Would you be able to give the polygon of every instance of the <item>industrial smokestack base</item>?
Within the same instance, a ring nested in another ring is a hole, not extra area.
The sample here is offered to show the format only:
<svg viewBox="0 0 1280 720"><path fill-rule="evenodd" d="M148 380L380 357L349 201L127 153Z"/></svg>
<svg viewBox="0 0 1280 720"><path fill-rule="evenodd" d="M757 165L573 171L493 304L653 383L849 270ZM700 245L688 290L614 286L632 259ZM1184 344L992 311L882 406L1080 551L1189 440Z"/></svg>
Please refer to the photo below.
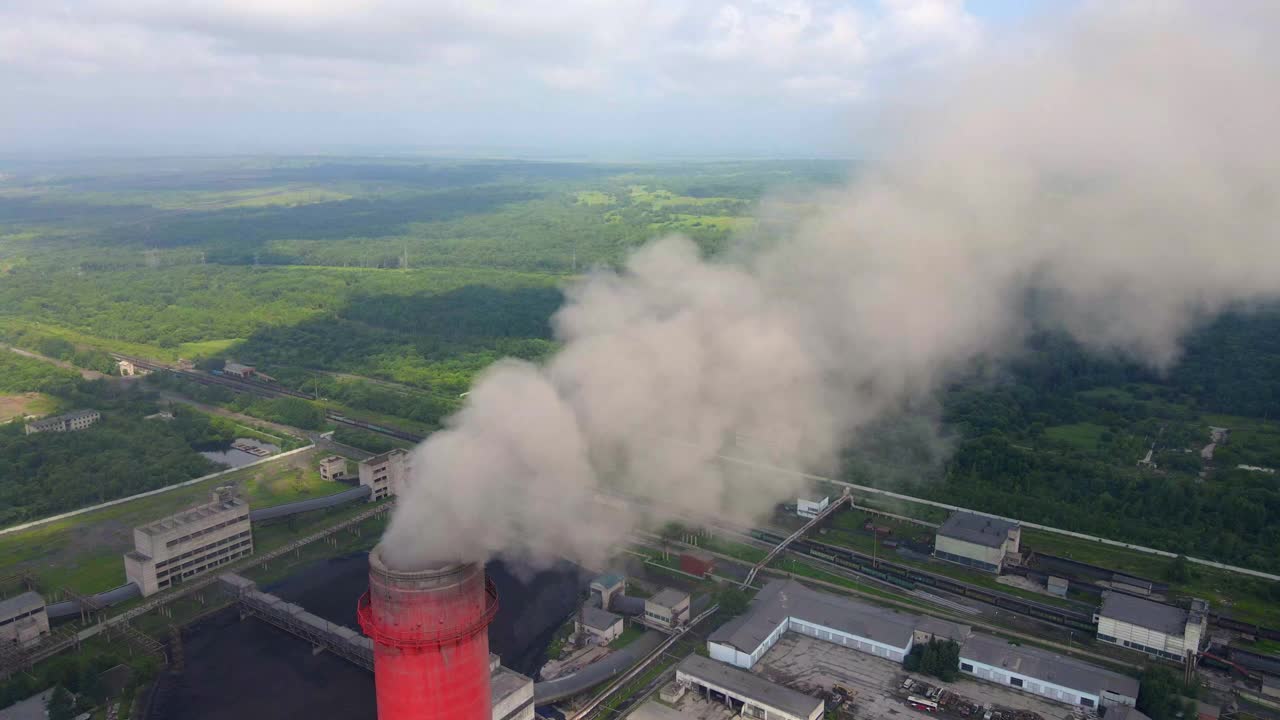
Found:
<svg viewBox="0 0 1280 720"><path fill-rule="evenodd" d="M357 610L359 623L374 645L375 682L379 720L491 720L490 675L487 628L498 607L495 587L486 578L481 565L475 563L455 564L424 570L404 571L388 568L382 558L380 544L370 554L369 592L360 599Z"/></svg>

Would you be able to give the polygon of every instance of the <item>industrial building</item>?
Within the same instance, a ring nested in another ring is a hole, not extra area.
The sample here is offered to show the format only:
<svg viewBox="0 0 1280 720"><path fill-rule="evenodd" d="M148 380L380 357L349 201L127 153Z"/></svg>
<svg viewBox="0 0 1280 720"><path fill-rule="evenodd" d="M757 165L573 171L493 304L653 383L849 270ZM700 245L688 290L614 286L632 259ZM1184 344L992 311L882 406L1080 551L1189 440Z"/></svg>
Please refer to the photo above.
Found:
<svg viewBox="0 0 1280 720"><path fill-rule="evenodd" d="M148 596L196 575L216 568L253 552L253 541L247 501L235 496L229 487L221 487L214 491L210 502L183 511L155 522L134 529L135 549L124 555L126 578L137 586L144 596Z"/></svg>
<svg viewBox="0 0 1280 720"><path fill-rule="evenodd" d="M956 512L936 531L934 557L995 573L1001 572L1006 561L1015 560L1019 554L1021 528L1018 523L965 512Z"/></svg>
<svg viewBox="0 0 1280 720"><path fill-rule="evenodd" d="M644 615L647 620L666 629L672 629L682 626L690 620L690 594L671 588L665 588L649 598L645 599Z"/></svg>
<svg viewBox="0 0 1280 720"><path fill-rule="evenodd" d="M334 481L340 477L345 476L347 469L347 462L345 458L337 455L332 455L322 459L319 464L319 473L323 481Z"/></svg>
<svg viewBox="0 0 1280 720"><path fill-rule="evenodd" d="M728 705L745 718L756 718L762 720L820 720L826 708L823 700L773 683L751 673L695 654L684 659L677 667L676 679L678 683Z"/></svg>
<svg viewBox="0 0 1280 720"><path fill-rule="evenodd" d="M796 511L798 516L808 519L813 519L830 504L830 497L824 497L819 500L810 500L802 498L798 498Z"/></svg>
<svg viewBox="0 0 1280 720"><path fill-rule="evenodd" d="M27 435L44 432L72 432L86 429L98 421L101 417L99 411L91 409L85 409L26 423L24 428Z"/></svg>
<svg viewBox="0 0 1280 720"><path fill-rule="evenodd" d="M592 644L605 645L611 642L623 633L623 618L609 611L589 605L583 607L580 616L575 622L575 631L580 634L585 634Z"/></svg>
<svg viewBox="0 0 1280 720"><path fill-rule="evenodd" d="M625 594L626 588L626 578L619 573L605 573L594 578L590 584L590 602L596 606L606 610L610 609L612 600L616 596L621 596Z"/></svg>
<svg viewBox="0 0 1280 720"><path fill-rule="evenodd" d="M224 375L230 376L242 379L247 379L252 378L256 371L254 367L234 362L226 362L222 371Z"/></svg>
<svg viewBox="0 0 1280 720"><path fill-rule="evenodd" d="M0 643L7 643L23 647L28 647L37 643L50 631L45 599L37 593L29 591L7 599L0 600Z"/></svg>
<svg viewBox="0 0 1280 720"><path fill-rule="evenodd" d="M1189 656L1193 661L1207 635L1208 602L1194 598L1188 610L1116 591L1105 591L1102 596L1102 605L1094 618L1097 625L1097 638L1102 641L1140 651L1155 657L1186 663Z"/></svg>
<svg viewBox="0 0 1280 720"><path fill-rule="evenodd" d="M968 626L928 616L919 616L874 606L811 589L793 580L773 580L763 589L744 614L727 623L708 636L709 657L743 669L750 669L788 632L794 632L900 663L915 645L934 639L953 641L960 645L960 670L974 677L1004 685L1056 701L1089 708L1135 704L1138 690L1138 680L1075 659L1036 648L1014 645L996 637L975 632Z"/></svg>
<svg viewBox="0 0 1280 720"><path fill-rule="evenodd" d="M1010 686L1060 702L1088 708L1122 705L1131 706L1137 702L1139 683L1135 678L1117 673L1068 657L1037 648L1013 644L993 636L975 633L963 644L960 654L960 671L984 680Z"/></svg>
<svg viewBox="0 0 1280 720"><path fill-rule="evenodd" d="M408 481L409 473L408 452L402 449L395 449L360 462L358 472L360 485L370 487L370 502L400 495Z"/></svg>
<svg viewBox="0 0 1280 720"><path fill-rule="evenodd" d="M709 636L708 647L710 657L748 670L788 631L797 632L901 663L915 642L935 638L964 641L971 629L967 626L872 606L846 598L813 590L793 580L776 580L769 583L753 601L746 613L728 622Z"/></svg>
<svg viewBox="0 0 1280 720"><path fill-rule="evenodd" d="M500 665L500 657L491 653L489 657L490 683L491 720L535 720L534 692L534 683L532 679Z"/></svg>

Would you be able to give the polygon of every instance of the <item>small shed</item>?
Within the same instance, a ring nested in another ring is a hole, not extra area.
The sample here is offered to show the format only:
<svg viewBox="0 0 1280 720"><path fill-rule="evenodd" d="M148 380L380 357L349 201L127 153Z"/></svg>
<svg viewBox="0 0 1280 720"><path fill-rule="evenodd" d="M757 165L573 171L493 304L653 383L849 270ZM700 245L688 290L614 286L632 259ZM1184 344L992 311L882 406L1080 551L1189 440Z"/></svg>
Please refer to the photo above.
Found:
<svg viewBox="0 0 1280 720"><path fill-rule="evenodd" d="M1049 576L1046 583L1046 586L1049 593L1058 597L1066 597L1069 589L1069 581L1065 578L1057 576Z"/></svg>

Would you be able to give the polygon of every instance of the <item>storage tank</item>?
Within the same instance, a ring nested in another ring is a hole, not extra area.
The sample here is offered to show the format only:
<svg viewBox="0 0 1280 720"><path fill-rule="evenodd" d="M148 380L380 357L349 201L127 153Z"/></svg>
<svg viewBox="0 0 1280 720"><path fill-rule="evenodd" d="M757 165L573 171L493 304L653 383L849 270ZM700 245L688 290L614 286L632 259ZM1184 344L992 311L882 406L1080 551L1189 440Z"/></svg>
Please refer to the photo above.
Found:
<svg viewBox="0 0 1280 720"><path fill-rule="evenodd" d="M409 571L389 568L383 561L380 544L370 554L369 591L358 602L358 620L366 635L373 640L376 695L379 720L491 720L490 675L487 627L497 610L497 592L478 563L460 563Z"/></svg>

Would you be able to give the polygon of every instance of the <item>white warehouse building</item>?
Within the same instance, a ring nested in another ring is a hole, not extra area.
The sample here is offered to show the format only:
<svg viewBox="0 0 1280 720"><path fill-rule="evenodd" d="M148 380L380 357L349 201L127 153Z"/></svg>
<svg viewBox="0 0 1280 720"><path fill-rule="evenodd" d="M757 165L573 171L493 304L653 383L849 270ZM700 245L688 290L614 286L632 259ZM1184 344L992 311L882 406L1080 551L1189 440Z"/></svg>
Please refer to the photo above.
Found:
<svg viewBox="0 0 1280 720"><path fill-rule="evenodd" d="M1103 592L1101 608L1095 617L1097 624L1097 638L1102 641L1140 651L1156 657L1184 663L1190 653L1194 659L1207 635L1208 602L1194 598L1188 610L1115 591Z"/></svg>
<svg viewBox="0 0 1280 720"><path fill-rule="evenodd" d="M744 718L763 720L822 720L826 705L823 700L770 682L754 674L694 654L687 657L677 666L676 682L726 704Z"/></svg>
<svg viewBox="0 0 1280 720"><path fill-rule="evenodd" d="M769 583L759 594L746 613L730 621L711 634L707 642L710 657L748 670L789 630L898 662L902 661L917 639L928 640L931 636L963 642L971 629L967 626L878 607L810 589L794 580L776 580Z"/></svg>
<svg viewBox="0 0 1280 720"><path fill-rule="evenodd" d="M1090 708L1112 705L1133 706L1137 701L1139 680L1085 662L1037 648L1013 644L993 636L976 633L963 644L960 654L960 670L981 679L1013 687L1060 702Z"/></svg>
<svg viewBox="0 0 1280 720"><path fill-rule="evenodd" d="M1134 678L1052 652L1011 644L997 637L973 632L968 626L936 618L894 611L811 589L793 580L773 580L763 589L744 614L726 623L707 638L710 658L743 669L750 669L788 632L796 632L900 663L916 644L935 639L956 641L960 646L960 670L971 676L1079 707L1131 706L1136 703L1139 682Z"/></svg>

